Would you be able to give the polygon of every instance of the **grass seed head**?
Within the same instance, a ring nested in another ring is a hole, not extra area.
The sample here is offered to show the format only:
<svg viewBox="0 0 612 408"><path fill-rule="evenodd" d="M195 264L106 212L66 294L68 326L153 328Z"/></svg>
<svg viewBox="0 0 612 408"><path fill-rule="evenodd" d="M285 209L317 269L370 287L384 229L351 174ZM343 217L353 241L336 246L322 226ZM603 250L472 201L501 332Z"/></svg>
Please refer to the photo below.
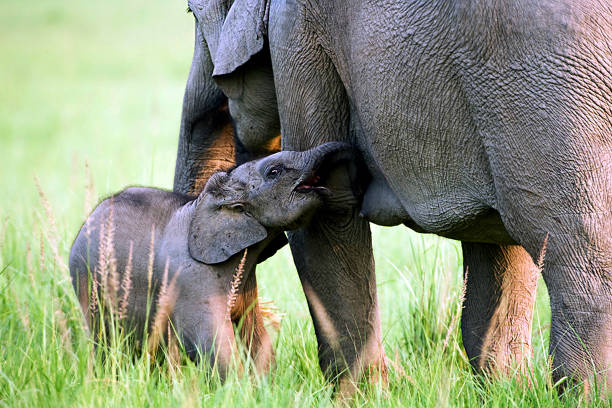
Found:
<svg viewBox="0 0 612 408"><path fill-rule="evenodd" d="M90 167L87 157L85 160L85 188L84 213L84 218L87 219L93 208L94 203L96 194L95 193L95 189L93 180L90 169Z"/></svg>
<svg viewBox="0 0 612 408"><path fill-rule="evenodd" d="M169 326L169 318L172 313L178 297L178 291L176 287L176 281L180 273L180 269L176 271L169 284L168 283L169 259L167 259L165 265L162 283L158 297L156 312L151 332L151 336L149 337L148 350L151 355L154 355L165 333L165 329ZM170 334L168 331L168 335L170 338Z"/></svg>
<svg viewBox="0 0 612 408"><path fill-rule="evenodd" d="M243 255L234 275L232 280L228 297L225 315L225 320L231 320L231 312L235 305L238 293L239 288L242 281L248 250L248 248L245 248Z"/></svg>
<svg viewBox="0 0 612 408"><path fill-rule="evenodd" d="M132 269L133 245L133 241L130 241L130 245L128 255L128 259L125 268L121 285L122 296L119 305L119 319L125 319L127 316L127 310L129 302L129 296L131 289L132 282L131 279Z"/></svg>

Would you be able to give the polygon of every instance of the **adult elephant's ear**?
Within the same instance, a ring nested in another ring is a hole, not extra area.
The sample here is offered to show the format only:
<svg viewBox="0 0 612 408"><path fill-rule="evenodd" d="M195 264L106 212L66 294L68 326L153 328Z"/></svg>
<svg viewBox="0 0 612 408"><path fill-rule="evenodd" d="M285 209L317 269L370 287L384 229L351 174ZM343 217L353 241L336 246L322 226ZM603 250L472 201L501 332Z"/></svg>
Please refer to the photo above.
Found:
<svg viewBox="0 0 612 408"><path fill-rule="evenodd" d="M217 50L213 59L214 67L213 76L218 76L230 74L248 61L254 55L261 51L264 45L268 30L269 0L235 0L224 22L220 35Z"/></svg>
<svg viewBox="0 0 612 408"><path fill-rule="evenodd" d="M223 262L242 250L263 240L267 237L267 230L254 218L242 210L239 204L222 205L224 193L224 182L228 176L224 173L217 173L211 177L202 193L198 199L189 230L188 246L191 257L206 264L214 264Z"/></svg>

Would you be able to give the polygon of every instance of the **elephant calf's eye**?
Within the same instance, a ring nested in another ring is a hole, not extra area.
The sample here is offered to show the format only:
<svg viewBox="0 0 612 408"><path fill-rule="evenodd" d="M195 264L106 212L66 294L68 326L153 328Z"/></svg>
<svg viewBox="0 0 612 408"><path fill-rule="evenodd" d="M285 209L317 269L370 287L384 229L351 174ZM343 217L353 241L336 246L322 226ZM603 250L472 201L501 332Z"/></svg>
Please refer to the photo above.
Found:
<svg viewBox="0 0 612 408"><path fill-rule="evenodd" d="M271 180L276 179L282 172L283 168L280 164L276 166L272 167L266 171L265 178Z"/></svg>
<svg viewBox="0 0 612 408"><path fill-rule="evenodd" d="M235 212L243 213L245 210L244 205L239 203L235 203L228 206L226 207Z"/></svg>

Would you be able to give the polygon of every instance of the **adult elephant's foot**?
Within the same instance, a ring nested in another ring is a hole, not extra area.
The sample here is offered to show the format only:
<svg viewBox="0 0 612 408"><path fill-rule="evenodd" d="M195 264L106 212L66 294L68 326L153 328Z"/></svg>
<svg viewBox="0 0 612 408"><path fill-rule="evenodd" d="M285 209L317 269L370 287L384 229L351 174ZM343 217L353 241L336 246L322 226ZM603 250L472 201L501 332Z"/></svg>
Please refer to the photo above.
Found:
<svg viewBox="0 0 612 408"><path fill-rule="evenodd" d="M537 283L539 272L531 257L521 246L515 245L505 246L462 242L464 270L466 277L466 287L464 307L462 315L462 336L465 349L472 365L478 371L484 371L496 375L508 375L518 371L526 375L532 355L531 330Z"/></svg>
<svg viewBox="0 0 612 408"><path fill-rule="evenodd" d="M364 375L371 385L379 383L384 386L388 386L388 371L389 361L385 356L383 348L381 347L377 350L381 353L377 356L369 356L370 358L368 362L355 367L354 371L360 373L363 380ZM339 400L351 400L358 390L359 384L358 386L359 377L354 375L341 375L336 384L336 388L335 392L336 396Z"/></svg>
<svg viewBox="0 0 612 408"><path fill-rule="evenodd" d="M386 371L382 341L370 231L368 222L358 216L357 207L319 212L307 227L288 234L294 259L308 303L318 341L319 363L324 374L337 384L337 393L345 395L354 392L356 383L368 368L376 368L384 375Z"/></svg>
<svg viewBox="0 0 612 408"><path fill-rule="evenodd" d="M580 276L573 267L558 264L546 266L546 279L551 300L551 327L550 352L553 357L553 379L555 383L562 380L560 389L564 390L583 384L587 396L596 386L596 393L602 396L611 395L612 387L612 283L608 271L608 279ZM563 277L566 281L560 282Z"/></svg>

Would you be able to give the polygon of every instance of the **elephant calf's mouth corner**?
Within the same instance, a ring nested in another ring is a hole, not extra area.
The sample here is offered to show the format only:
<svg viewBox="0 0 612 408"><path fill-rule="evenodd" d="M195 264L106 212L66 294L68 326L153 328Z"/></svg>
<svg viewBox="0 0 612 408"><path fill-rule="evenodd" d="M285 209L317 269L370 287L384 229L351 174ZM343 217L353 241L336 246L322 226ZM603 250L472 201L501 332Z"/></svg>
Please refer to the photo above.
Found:
<svg viewBox="0 0 612 408"><path fill-rule="evenodd" d="M294 189L294 191L301 193L305 193L314 192L321 194L329 194L329 189L323 185L324 181L324 175L321 174L319 170L315 170L310 174L300 180Z"/></svg>

